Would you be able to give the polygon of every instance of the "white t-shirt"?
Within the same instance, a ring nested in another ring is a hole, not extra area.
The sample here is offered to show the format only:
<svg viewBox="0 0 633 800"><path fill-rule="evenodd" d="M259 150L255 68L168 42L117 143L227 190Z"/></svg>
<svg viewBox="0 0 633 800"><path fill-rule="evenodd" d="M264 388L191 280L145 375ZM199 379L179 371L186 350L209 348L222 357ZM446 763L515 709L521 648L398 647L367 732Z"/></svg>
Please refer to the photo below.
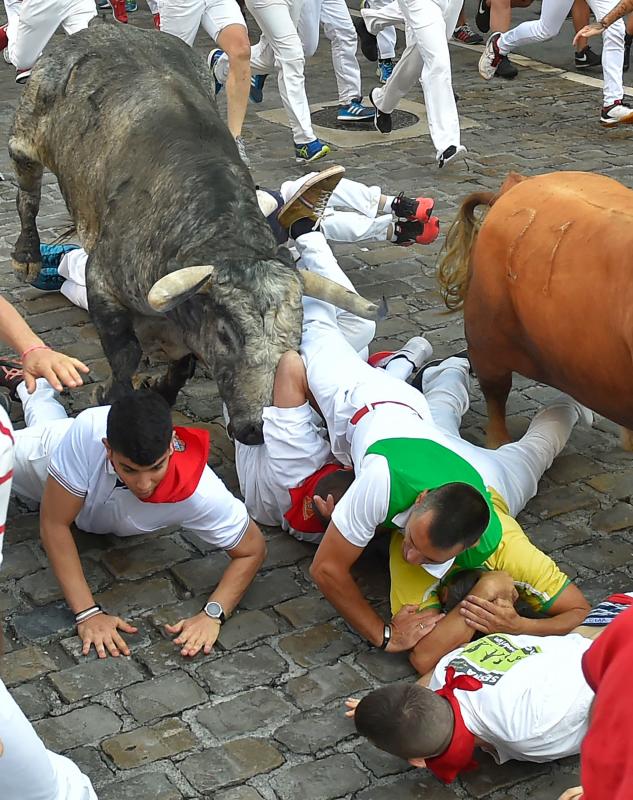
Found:
<svg viewBox="0 0 633 800"><path fill-rule="evenodd" d="M581 666L581 657L593 642L577 634L562 636L541 636L493 634L470 643L447 654L436 667L429 685L434 691L444 686L446 667L454 666L457 674L470 674L483 682L483 687L475 692L456 690L455 695L459 702L466 727L475 735L495 747L498 764L512 759L539 762L549 761L578 753L588 725L589 711L594 695L584 679Z"/></svg>
<svg viewBox="0 0 633 800"><path fill-rule="evenodd" d="M265 525L280 526L285 530L289 530L289 524L283 515L290 509L290 498L289 489L297 487L307 478L328 463L334 461L324 427L320 423L320 419L307 402L300 407L288 408L265 407L263 411L263 431L264 443L260 445L246 445L235 441L235 460L240 486L247 510L254 520Z"/></svg>
<svg viewBox="0 0 633 800"><path fill-rule="evenodd" d="M49 474L73 495L84 499L84 504L75 521L79 528L95 534L113 533L119 536L128 536L155 531L174 525L182 526L216 547L229 550L237 546L249 525L249 517L244 504L232 495L209 467L205 467L195 492L188 499L173 503L144 503L124 486L117 486L117 475L108 459L102 439L106 436L106 426L109 407L99 407L87 410L78 415L73 424L52 454L48 468Z"/></svg>

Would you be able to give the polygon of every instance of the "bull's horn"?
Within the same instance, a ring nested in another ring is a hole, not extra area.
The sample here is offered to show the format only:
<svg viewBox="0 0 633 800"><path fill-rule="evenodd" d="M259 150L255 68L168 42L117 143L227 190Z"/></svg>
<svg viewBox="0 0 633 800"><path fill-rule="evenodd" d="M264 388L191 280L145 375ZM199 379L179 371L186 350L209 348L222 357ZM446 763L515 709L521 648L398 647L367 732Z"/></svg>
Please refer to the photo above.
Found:
<svg viewBox="0 0 633 800"><path fill-rule="evenodd" d="M148 303L155 311L167 312L188 299L203 287L210 279L214 270L214 266L208 265L183 268L170 273L161 278L153 285L148 294Z"/></svg>
<svg viewBox="0 0 633 800"><path fill-rule="evenodd" d="M278 206L277 200L272 195L265 191L257 189L256 192L257 199L260 210L264 217L268 217L272 213L277 210Z"/></svg>
<svg viewBox="0 0 633 800"><path fill-rule="evenodd" d="M365 319L375 320L381 317L384 312L383 306L380 306L345 288L338 283L308 270L299 269L298 271L302 277L304 295L325 301Z"/></svg>

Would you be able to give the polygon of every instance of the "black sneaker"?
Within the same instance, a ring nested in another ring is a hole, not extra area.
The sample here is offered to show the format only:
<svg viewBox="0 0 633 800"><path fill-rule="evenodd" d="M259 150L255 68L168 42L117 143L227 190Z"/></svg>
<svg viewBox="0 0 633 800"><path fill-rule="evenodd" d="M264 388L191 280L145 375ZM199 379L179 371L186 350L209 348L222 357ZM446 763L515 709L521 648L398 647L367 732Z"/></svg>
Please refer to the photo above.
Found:
<svg viewBox="0 0 633 800"><path fill-rule="evenodd" d="M475 23L478 29L483 33L488 33L490 30L490 7L486 5L486 0L479 0L478 6L475 18Z"/></svg>
<svg viewBox="0 0 633 800"><path fill-rule="evenodd" d="M581 52L575 52L574 59L576 69L587 69L597 67L601 67L602 64L600 55L591 50L590 46L586 46Z"/></svg>
<svg viewBox="0 0 633 800"><path fill-rule="evenodd" d="M362 15L357 17L353 17L352 20L357 33L360 45L361 51L366 59L371 62L377 62L379 57L377 43L377 38L368 31ZM361 8L369 8L369 3L361 4Z"/></svg>
<svg viewBox="0 0 633 800"><path fill-rule="evenodd" d="M0 360L0 387L7 389L12 400L17 400L16 388L24 379L24 374L22 366L19 362L4 360Z"/></svg>
<svg viewBox="0 0 633 800"><path fill-rule="evenodd" d="M633 35L627 34L626 33L624 43L624 55L623 72L627 72L629 69L630 61L630 57L631 47L633 43Z"/></svg>
<svg viewBox="0 0 633 800"><path fill-rule="evenodd" d="M463 145L457 146L452 145L447 148L441 154L437 156L437 164L440 169L451 162L456 160L463 159L467 152L466 148Z"/></svg>
<svg viewBox="0 0 633 800"><path fill-rule="evenodd" d="M389 134L392 130L392 115L384 112L379 109L373 101L372 96L374 89L372 89L369 94L369 100L375 109L374 126L378 131L384 134Z"/></svg>
<svg viewBox="0 0 633 800"><path fill-rule="evenodd" d="M509 59L507 55L502 55L494 76L510 80L514 79L518 74L518 70L514 64Z"/></svg>

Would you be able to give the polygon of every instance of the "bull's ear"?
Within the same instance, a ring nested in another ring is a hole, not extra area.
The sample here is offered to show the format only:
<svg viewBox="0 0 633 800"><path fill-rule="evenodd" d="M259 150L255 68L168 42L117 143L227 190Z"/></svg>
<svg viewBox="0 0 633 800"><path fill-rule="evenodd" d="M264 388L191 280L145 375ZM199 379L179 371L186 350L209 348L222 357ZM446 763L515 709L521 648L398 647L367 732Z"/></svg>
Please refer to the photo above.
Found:
<svg viewBox="0 0 633 800"><path fill-rule="evenodd" d="M160 279L153 285L148 294L148 303L155 311L164 312L171 310L191 297L210 281L214 270L212 265L186 267L170 273Z"/></svg>

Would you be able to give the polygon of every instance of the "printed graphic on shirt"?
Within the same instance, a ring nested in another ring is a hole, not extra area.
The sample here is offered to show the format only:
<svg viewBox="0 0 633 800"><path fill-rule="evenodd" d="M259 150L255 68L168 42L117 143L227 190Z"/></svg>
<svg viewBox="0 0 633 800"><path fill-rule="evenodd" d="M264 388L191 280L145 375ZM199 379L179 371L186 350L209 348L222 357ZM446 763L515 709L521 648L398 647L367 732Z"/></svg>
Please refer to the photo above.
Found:
<svg viewBox="0 0 633 800"><path fill-rule="evenodd" d="M469 675L478 679L485 685L493 686L518 662L532 655L542 652L541 648L537 646L520 647L508 636L501 634L492 634L475 641L464 647L460 654L450 661L448 665L454 667L457 673Z"/></svg>

